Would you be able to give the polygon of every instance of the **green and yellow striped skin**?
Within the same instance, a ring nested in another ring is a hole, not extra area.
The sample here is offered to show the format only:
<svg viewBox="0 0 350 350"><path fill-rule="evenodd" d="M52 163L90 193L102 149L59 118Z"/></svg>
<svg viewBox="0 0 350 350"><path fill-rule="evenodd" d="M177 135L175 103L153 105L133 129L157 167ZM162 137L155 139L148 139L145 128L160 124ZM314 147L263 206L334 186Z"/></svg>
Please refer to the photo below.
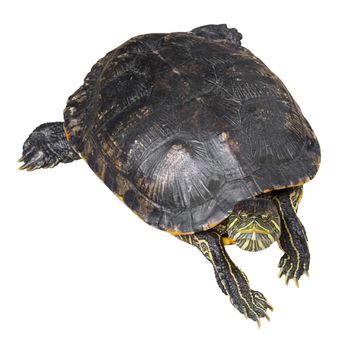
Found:
<svg viewBox="0 0 350 350"><path fill-rule="evenodd" d="M273 198L279 211L281 219L281 236L279 240L279 246L285 253L282 257L279 264L280 269L279 277L285 275L287 284L290 279L294 279L298 287L298 279L304 274L308 275L310 260L310 255L307 242L308 240L304 227L297 215L298 206L302 197L302 186L284 190Z"/></svg>
<svg viewBox="0 0 350 350"><path fill-rule="evenodd" d="M206 258L213 265L216 279L219 286L223 293L229 296L232 304L243 314L247 317L257 321L260 327L260 318L264 317L268 319L267 308L273 309L262 293L252 290L245 274L234 264L225 250L225 244L237 244L240 248L252 251L258 251L266 248L276 240L281 248L285 253L278 264L281 269L280 276L285 275L287 283L292 278L297 282L303 273L307 273L310 259L305 231L300 221L296 215L299 203L302 197L302 185L297 187L276 190L256 198L242 201L236 204L232 214L220 224L210 230L190 235L177 235L178 238L198 248Z"/></svg>
<svg viewBox="0 0 350 350"><path fill-rule="evenodd" d="M276 207L271 199L257 198L244 200L236 204L233 212L229 217L226 228L226 232L230 238L234 241L236 245L242 249L250 251L257 251L268 248L274 241L278 240L281 232L280 225L280 218Z"/></svg>
<svg viewBox="0 0 350 350"><path fill-rule="evenodd" d="M232 304L246 317L256 321L260 327L260 318L265 317L269 319L267 313L267 309L274 309L267 301L263 294L250 288L248 279L242 270L241 270L234 264L225 250L222 237L214 228L204 232L192 235L186 235L178 236L178 238L197 247L203 254L213 265L217 281L223 293L229 296Z"/></svg>

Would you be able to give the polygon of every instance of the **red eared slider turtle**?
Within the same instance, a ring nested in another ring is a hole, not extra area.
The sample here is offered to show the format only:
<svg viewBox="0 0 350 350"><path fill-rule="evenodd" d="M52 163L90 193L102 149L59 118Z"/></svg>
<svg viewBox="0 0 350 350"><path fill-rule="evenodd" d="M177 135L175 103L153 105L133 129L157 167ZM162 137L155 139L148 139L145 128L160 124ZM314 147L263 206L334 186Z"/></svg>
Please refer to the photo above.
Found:
<svg viewBox="0 0 350 350"><path fill-rule="evenodd" d="M148 34L135 37L109 53L95 64L82 85L68 100L64 113L64 122L42 124L34 130L24 144L21 169L31 170L56 166L60 162L67 163L83 157L91 168L117 196L143 220L154 227L167 231L198 248L213 265L218 284L237 309L247 317L260 323L270 305L261 293L251 289L246 276L231 260L223 245L236 243L242 249L258 251L277 241L284 252L279 264L281 270L280 274L296 281L308 271L310 258L305 231L297 215L297 208L302 195L302 185L316 175L320 161L320 149L316 136L283 83L257 58L240 44L241 34L225 25L207 25L190 31L165 34Z"/></svg>

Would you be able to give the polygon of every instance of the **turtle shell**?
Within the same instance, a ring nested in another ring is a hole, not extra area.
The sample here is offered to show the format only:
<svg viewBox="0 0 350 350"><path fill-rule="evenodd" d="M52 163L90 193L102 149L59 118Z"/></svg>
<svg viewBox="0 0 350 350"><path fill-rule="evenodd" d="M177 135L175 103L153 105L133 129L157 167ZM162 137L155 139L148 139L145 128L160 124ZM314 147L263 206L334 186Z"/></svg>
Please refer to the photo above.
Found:
<svg viewBox="0 0 350 350"><path fill-rule="evenodd" d="M320 149L316 136L283 83L257 58L247 49L224 40L217 40L191 32L183 33L151 34L135 37L109 53L95 64L85 79L83 86L70 97L65 112L65 130L72 146L88 163L92 169L116 195L144 221L160 229L174 233L189 233L198 232L216 226L230 214L236 202L273 190L302 184L314 177L318 169L320 160Z"/></svg>

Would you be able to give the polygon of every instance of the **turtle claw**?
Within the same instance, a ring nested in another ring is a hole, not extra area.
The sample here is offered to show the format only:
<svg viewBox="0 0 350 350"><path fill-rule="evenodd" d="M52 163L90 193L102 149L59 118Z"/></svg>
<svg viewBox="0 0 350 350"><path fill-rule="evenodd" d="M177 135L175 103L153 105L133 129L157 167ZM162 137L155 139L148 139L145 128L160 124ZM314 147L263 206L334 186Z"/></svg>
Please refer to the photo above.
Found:
<svg viewBox="0 0 350 350"><path fill-rule="evenodd" d="M60 162L60 160L58 159L54 161L53 160L52 164L47 164L44 166L41 167L46 169L48 168L52 168L59 164Z"/></svg>
<svg viewBox="0 0 350 350"><path fill-rule="evenodd" d="M268 322L271 322L271 320L267 313L265 312L262 317L257 318L255 321L257 324L259 330L261 327L261 323L262 325L261 320L264 316Z"/></svg>
<svg viewBox="0 0 350 350"><path fill-rule="evenodd" d="M282 257L278 266L280 269L278 276L280 279L284 274L285 278L285 283L287 286L292 278L299 289L299 280L302 275L308 276L309 257L298 256L301 262L297 260L297 258L293 258L286 254L285 253ZM304 263L302 260L305 260Z"/></svg>
<svg viewBox="0 0 350 350"><path fill-rule="evenodd" d="M17 169L22 170L32 171L36 169L41 168L43 165L42 152L38 152L33 154L32 152L28 152L21 157L22 161L24 161L24 164Z"/></svg>
<svg viewBox="0 0 350 350"><path fill-rule="evenodd" d="M251 290L249 294L245 295L244 299L229 298L234 307L244 315L246 319L250 319L257 322L259 329L261 325L261 318L265 318L270 322L270 317L268 316L267 311L269 309L273 311L273 307L267 301L263 294L257 291Z"/></svg>
<svg viewBox="0 0 350 350"><path fill-rule="evenodd" d="M24 143L22 155L18 161L25 163L18 169L31 171L36 169L53 167L61 162L68 163L78 159L80 159L80 157L71 147L65 135L63 124L62 122L55 122L53 123L46 123L39 126L32 132Z"/></svg>
<svg viewBox="0 0 350 350"><path fill-rule="evenodd" d="M259 317L256 321L259 329L261 328L261 322Z"/></svg>
<svg viewBox="0 0 350 350"><path fill-rule="evenodd" d="M61 159L54 153L44 148L42 149L34 150L32 149L26 150L18 161L25 163L17 169L31 171L42 168L50 168L55 166L60 163Z"/></svg>
<svg viewBox="0 0 350 350"><path fill-rule="evenodd" d="M30 163L25 163L17 169L21 170L25 170L30 171L35 170L33 169L34 167L33 162L28 162Z"/></svg>
<svg viewBox="0 0 350 350"><path fill-rule="evenodd" d="M290 280L293 280L294 281L297 288L299 288L299 282L297 278L296 277L292 277L292 279L290 276L286 276L285 282L287 286L288 285Z"/></svg>
<svg viewBox="0 0 350 350"><path fill-rule="evenodd" d="M266 301L267 306L273 313L274 310L273 306L269 303Z"/></svg>
<svg viewBox="0 0 350 350"><path fill-rule="evenodd" d="M26 164L21 165L19 168L18 166L18 170L24 170L29 166Z"/></svg>

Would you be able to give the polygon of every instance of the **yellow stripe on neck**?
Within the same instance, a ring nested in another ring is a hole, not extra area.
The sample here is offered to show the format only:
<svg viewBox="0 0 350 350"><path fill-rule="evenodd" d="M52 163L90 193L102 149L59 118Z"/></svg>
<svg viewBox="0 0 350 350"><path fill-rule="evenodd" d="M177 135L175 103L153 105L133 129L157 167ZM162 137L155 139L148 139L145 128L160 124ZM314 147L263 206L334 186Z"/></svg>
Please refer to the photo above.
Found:
<svg viewBox="0 0 350 350"><path fill-rule="evenodd" d="M254 228L252 229L243 229L238 231L238 233L249 233L264 234L268 234L271 232L267 230L256 229L258 228Z"/></svg>

